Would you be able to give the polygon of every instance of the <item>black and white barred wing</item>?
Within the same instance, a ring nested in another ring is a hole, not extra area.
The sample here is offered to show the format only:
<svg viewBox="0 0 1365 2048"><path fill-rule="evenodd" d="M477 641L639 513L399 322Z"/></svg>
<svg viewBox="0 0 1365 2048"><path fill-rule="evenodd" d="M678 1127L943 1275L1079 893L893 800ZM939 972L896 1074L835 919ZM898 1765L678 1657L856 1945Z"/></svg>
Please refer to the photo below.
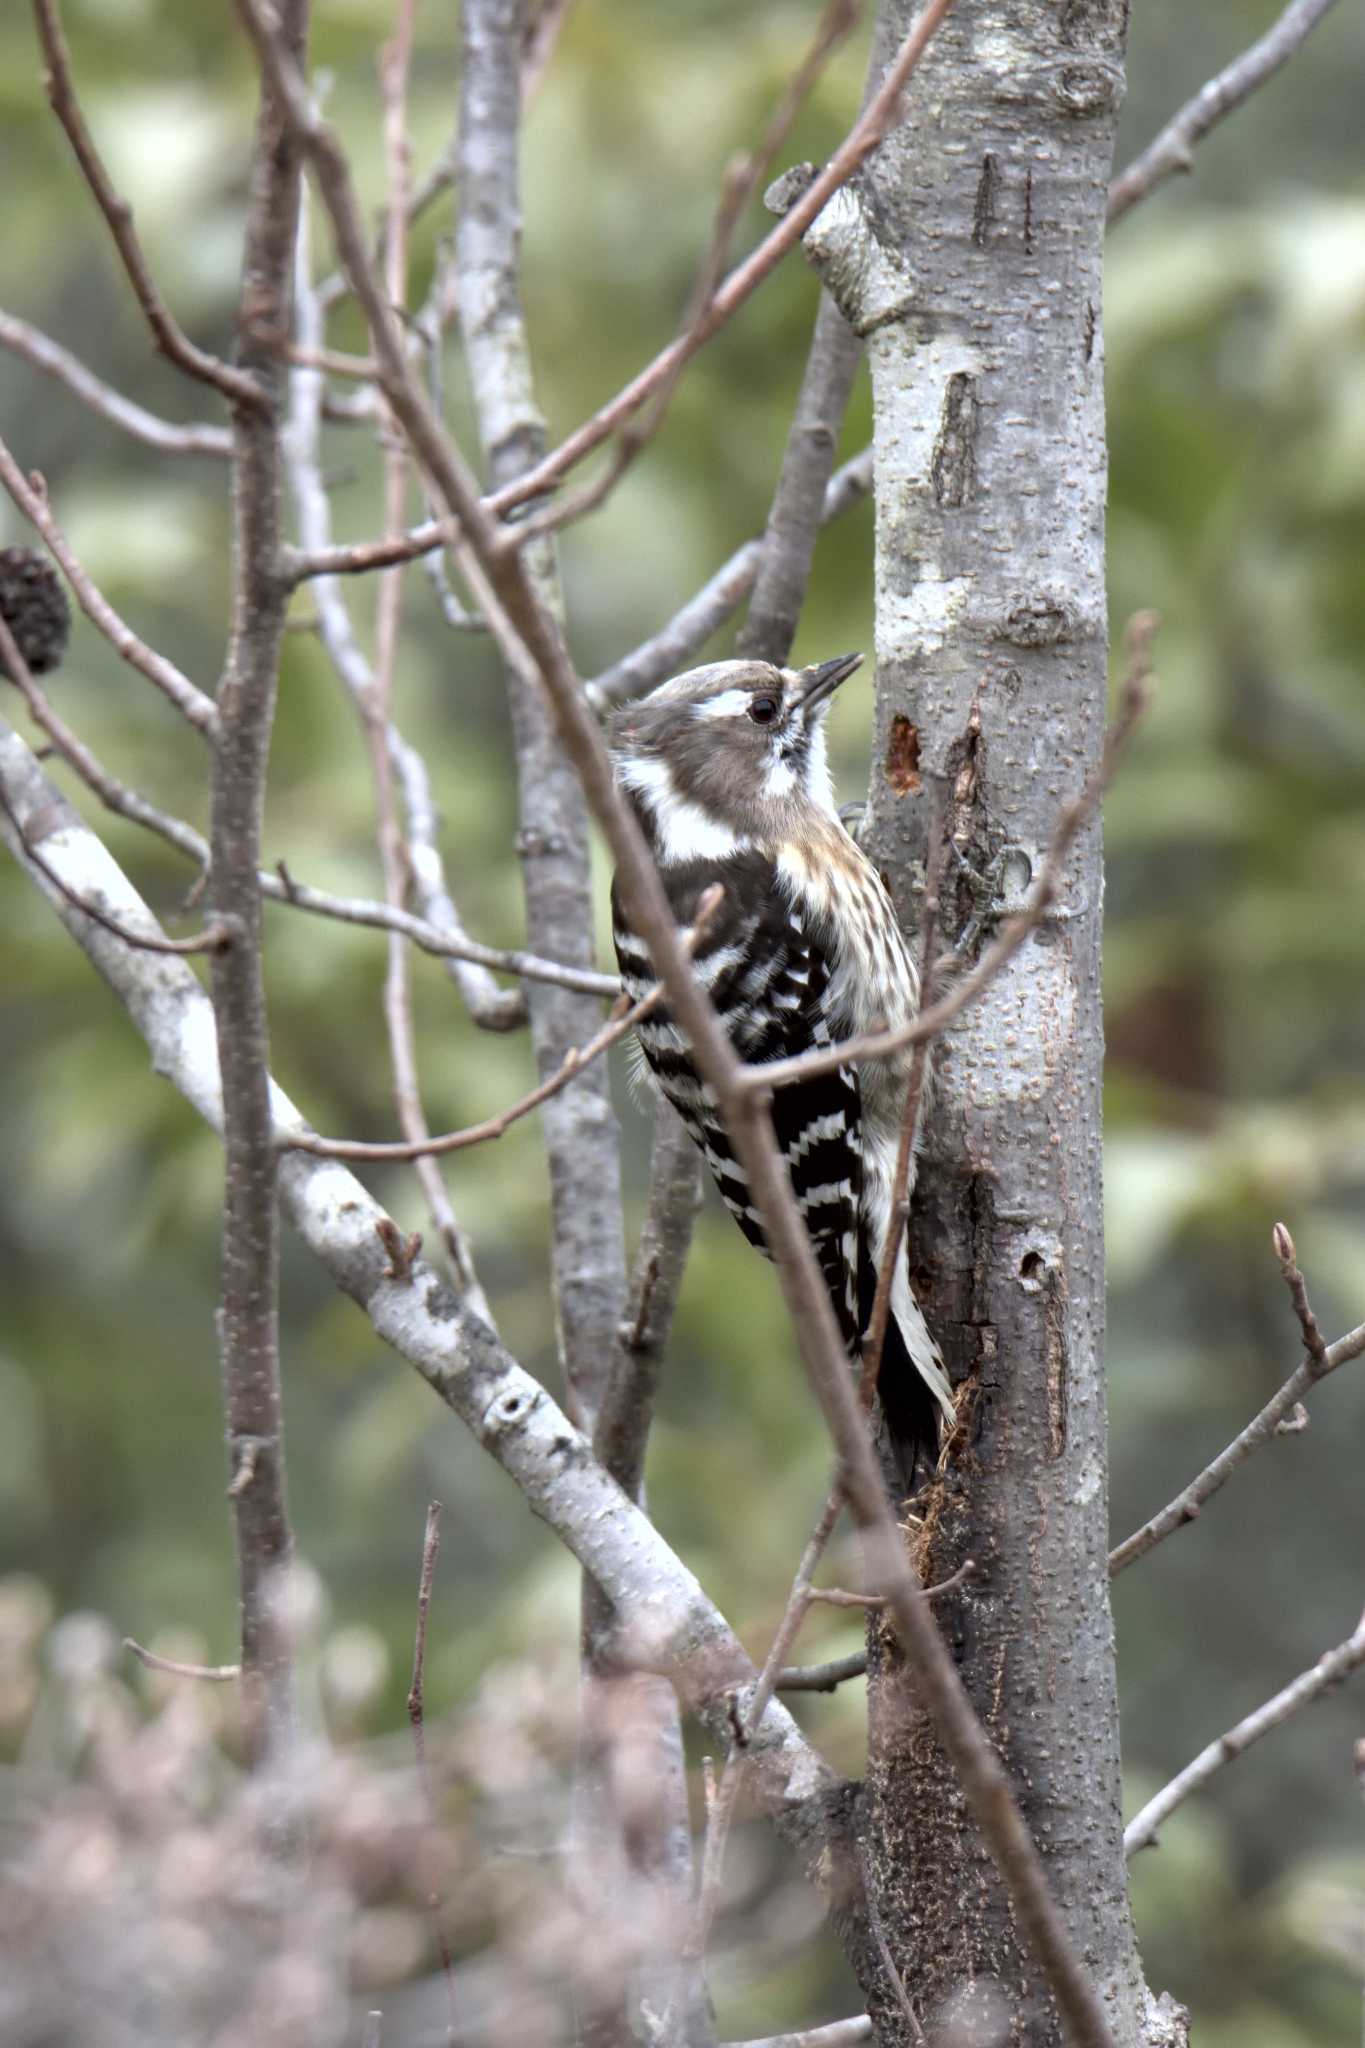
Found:
<svg viewBox="0 0 1365 2048"><path fill-rule="evenodd" d="M752 857L667 871L665 880L678 924L688 927L701 891L717 880L725 889L722 905L695 956L696 968L738 1053L754 1065L784 1059L830 1043L823 1002L830 972L827 957L781 889L772 863ZM860 1098L856 1069L842 1069L775 1092L772 1108L775 1133L847 1346L855 1350L859 1333ZM715 1112L714 1096L695 1071L689 1047L662 1004L636 1027L643 1053L662 1090L702 1150L723 1199L751 1243L768 1255L763 1228L727 1133ZM624 927L618 911L614 933L624 986L634 1001L653 987L654 973L643 948Z"/></svg>

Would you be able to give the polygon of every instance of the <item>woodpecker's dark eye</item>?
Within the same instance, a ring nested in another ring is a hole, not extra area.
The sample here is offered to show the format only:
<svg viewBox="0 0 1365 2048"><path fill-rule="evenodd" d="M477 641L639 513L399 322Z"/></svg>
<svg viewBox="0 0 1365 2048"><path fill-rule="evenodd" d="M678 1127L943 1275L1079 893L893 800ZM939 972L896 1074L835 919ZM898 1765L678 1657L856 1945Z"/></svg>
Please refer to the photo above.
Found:
<svg viewBox="0 0 1365 2048"><path fill-rule="evenodd" d="M761 694L752 698L748 707L748 714L752 721L761 726L768 726L776 719L780 707L778 699L773 695Z"/></svg>

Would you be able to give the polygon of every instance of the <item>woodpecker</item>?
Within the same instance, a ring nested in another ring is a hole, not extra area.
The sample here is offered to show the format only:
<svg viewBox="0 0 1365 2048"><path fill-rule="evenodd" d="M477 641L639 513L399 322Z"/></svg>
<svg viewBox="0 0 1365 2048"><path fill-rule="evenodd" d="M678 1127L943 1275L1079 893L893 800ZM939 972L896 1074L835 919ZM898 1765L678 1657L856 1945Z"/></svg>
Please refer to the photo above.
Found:
<svg viewBox="0 0 1365 2048"><path fill-rule="evenodd" d="M718 881L725 892L694 953L694 965L737 1052L749 1063L769 1063L913 1017L919 1005L918 975L884 884L836 815L823 724L835 690L862 662L855 652L796 672L750 659L714 663L678 676L614 715L608 734L617 779L647 837L678 926L691 927L700 895ZM908 1049L775 1090L773 1125L850 1357L856 1359L872 1312L877 1276L891 1221L895 1165L911 1060ZM898 1258L877 1392L903 1484L912 1487L916 1462L935 1454L942 1422L954 1419L950 1382L912 1291L905 1256ZM636 1028L644 1060L702 1152L727 1206L751 1244L768 1256L762 1225L709 1088L695 1068L688 1042L661 1003ZM612 885L613 935L624 988L635 1002L654 988L655 970Z"/></svg>

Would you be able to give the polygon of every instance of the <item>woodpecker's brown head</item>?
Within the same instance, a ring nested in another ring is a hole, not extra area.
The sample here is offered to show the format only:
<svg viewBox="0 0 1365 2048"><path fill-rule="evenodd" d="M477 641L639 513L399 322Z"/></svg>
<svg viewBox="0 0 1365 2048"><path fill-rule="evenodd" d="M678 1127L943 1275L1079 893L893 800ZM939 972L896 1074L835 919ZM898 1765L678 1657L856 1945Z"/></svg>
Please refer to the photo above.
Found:
<svg viewBox="0 0 1365 2048"><path fill-rule="evenodd" d="M862 662L857 652L797 671L754 660L724 661L686 672L614 714L607 733L618 777L650 826L662 861L721 858L745 846L771 846L789 836L802 808L812 804L828 815L835 815L822 725L834 691Z"/></svg>

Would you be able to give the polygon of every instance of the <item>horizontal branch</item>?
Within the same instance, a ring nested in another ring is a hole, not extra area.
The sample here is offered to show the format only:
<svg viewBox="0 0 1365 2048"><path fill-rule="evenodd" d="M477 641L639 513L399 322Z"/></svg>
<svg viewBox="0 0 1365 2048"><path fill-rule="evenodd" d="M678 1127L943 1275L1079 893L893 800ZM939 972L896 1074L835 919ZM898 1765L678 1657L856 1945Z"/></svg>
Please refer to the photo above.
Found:
<svg viewBox="0 0 1365 2048"><path fill-rule="evenodd" d="M1124 1851L1127 1858L1155 1841L1159 1828L1172 1812L1220 1770L1268 1733L1281 1726L1365 1663L1365 1612L1353 1634L1275 1696L1211 1744L1148 1802L1124 1831Z"/></svg>
<svg viewBox="0 0 1365 2048"><path fill-rule="evenodd" d="M407 1162L448 1153L500 1138L507 1129L563 1090L657 1007L665 992L659 983L629 1008L621 996L611 1018L587 1043L570 1049L558 1068L513 1105L474 1126L414 1141L373 1142L328 1139L310 1131L289 1132L280 1142L289 1149L304 1151L318 1157L367 1161ZM700 899L688 937L691 948L700 942L724 892L714 884Z"/></svg>
<svg viewBox="0 0 1365 2048"><path fill-rule="evenodd" d="M1178 112L1142 154L1109 185L1107 220L1111 226L1171 175L1191 170L1195 147L1213 127L1228 116L1291 59L1336 0L1293 0L1268 32L1207 83Z"/></svg>
<svg viewBox="0 0 1365 2048"><path fill-rule="evenodd" d="M817 1665L784 1667L777 1673L776 1686L777 1691L803 1691L832 1692L841 1684L865 1675L867 1668L867 1655L865 1649Z"/></svg>
<svg viewBox="0 0 1365 2048"><path fill-rule="evenodd" d="M859 2048L859 2044L871 2042L874 2038L872 2020L866 2015L859 2015L790 2033L726 2044L723 2048Z"/></svg>
<svg viewBox="0 0 1365 2048"><path fill-rule="evenodd" d="M229 429L206 423L176 424L148 411L99 378L71 352L32 324L0 310L0 344L65 386L91 410L142 443L167 454L227 457L232 449Z"/></svg>
<svg viewBox="0 0 1365 2048"><path fill-rule="evenodd" d="M260 876L263 894L275 901L312 914L348 923L399 932L432 956L469 961L522 979L545 982L614 1000L621 992L617 977L551 960L519 949L498 949L464 936L456 936L416 915L377 900L344 898L297 881L287 870L282 874Z"/></svg>

